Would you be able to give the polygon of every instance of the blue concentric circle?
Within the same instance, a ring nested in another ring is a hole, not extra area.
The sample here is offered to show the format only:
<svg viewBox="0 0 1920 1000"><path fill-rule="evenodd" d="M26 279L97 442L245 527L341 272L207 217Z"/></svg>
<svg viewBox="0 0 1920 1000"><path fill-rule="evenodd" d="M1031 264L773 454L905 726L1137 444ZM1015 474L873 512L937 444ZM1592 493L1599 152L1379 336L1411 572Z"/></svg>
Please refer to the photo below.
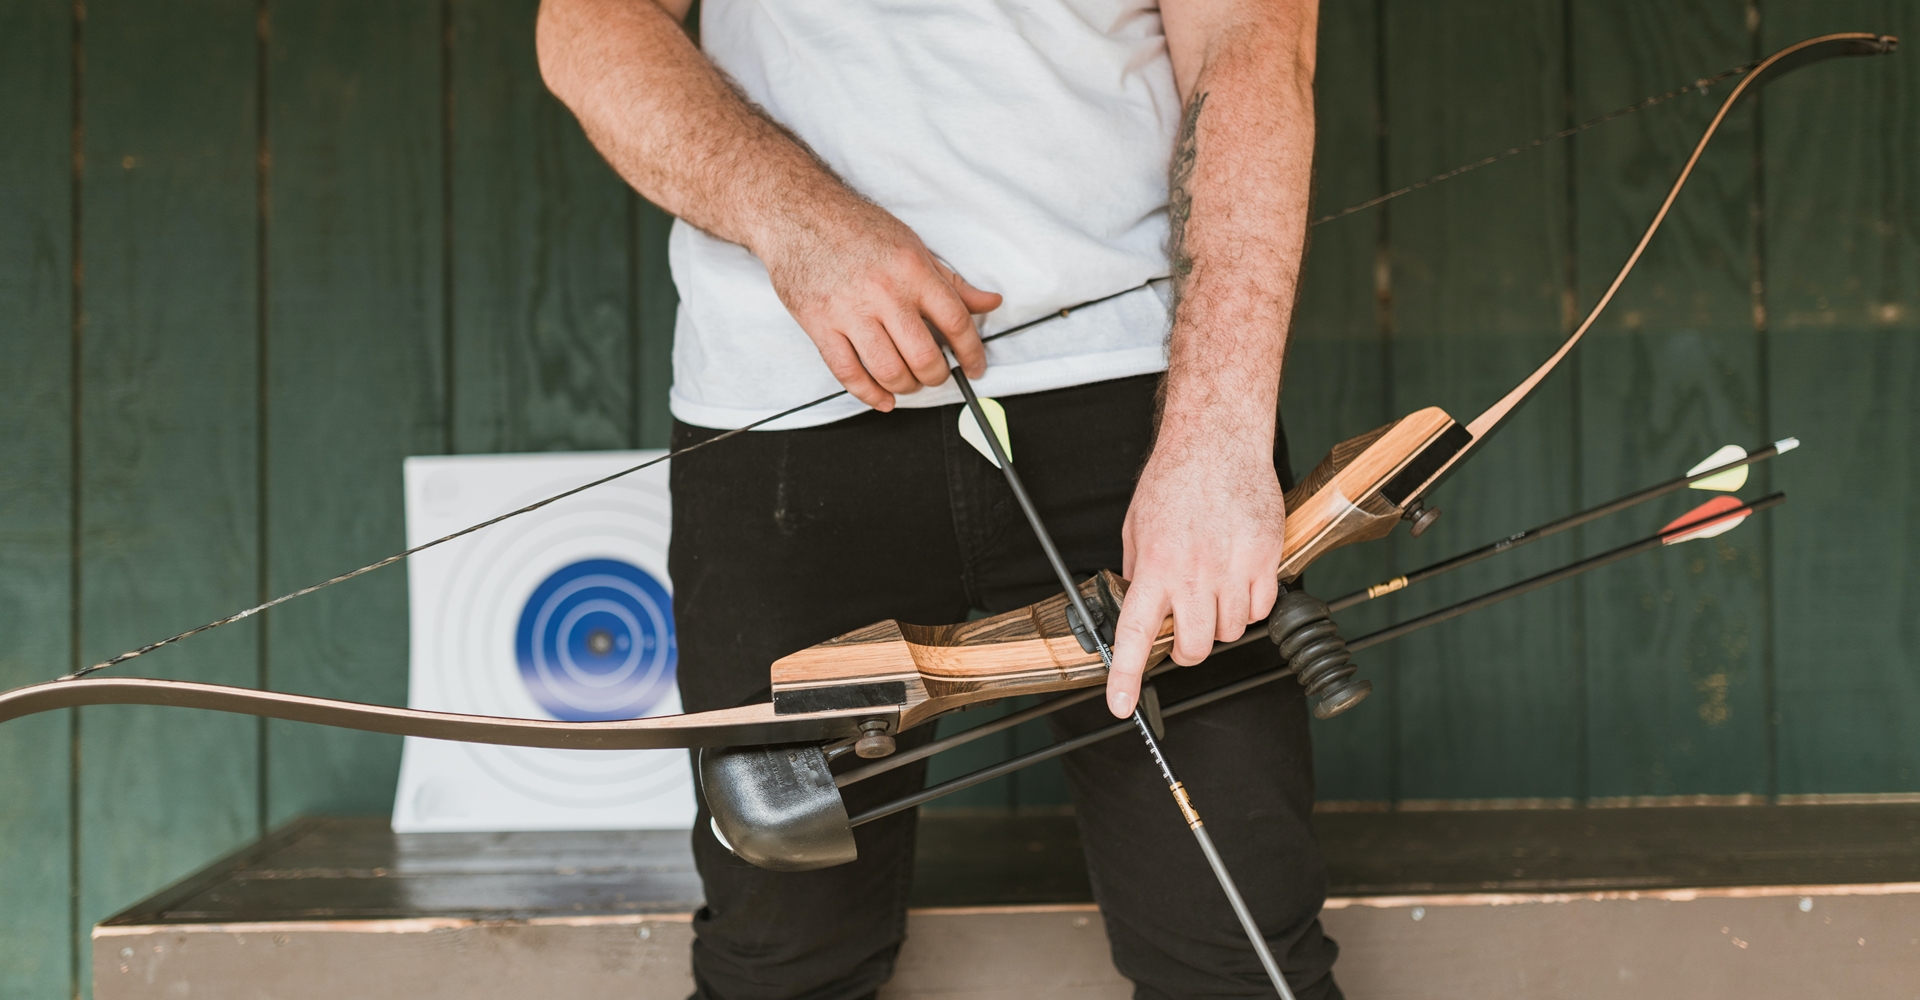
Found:
<svg viewBox="0 0 1920 1000"><path fill-rule="evenodd" d="M548 576L526 601L515 633L516 656L522 681L539 705L554 718L564 721L605 721L643 717L674 689L677 655L672 622L671 598L664 586L647 572L622 560L599 558L571 563Z"/></svg>

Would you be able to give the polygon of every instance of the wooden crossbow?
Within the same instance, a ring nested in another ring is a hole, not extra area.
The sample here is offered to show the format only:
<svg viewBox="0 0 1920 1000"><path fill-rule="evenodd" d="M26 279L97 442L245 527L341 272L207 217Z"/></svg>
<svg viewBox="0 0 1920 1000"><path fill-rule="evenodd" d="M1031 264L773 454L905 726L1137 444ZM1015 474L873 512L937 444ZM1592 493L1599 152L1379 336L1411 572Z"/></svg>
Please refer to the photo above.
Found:
<svg viewBox="0 0 1920 1000"><path fill-rule="evenodd" d="M1100 657L1075 631L1064 593L1019 610L960 625L924 626L885 621L783 657L772 665L773 702L708 712L620 721L577 723L435 712L184 681L71 677L0 693L0 722L60 708L104 704L139 704L196 708L383 733L467 742L575 749L683 748L861 741L861 756L881 756L893 750L890 735L985 700L1095 686L1106 678ZM1718 109L1632 252L1590 312L1550 357L1497 402L1466 424L1431 406L1337 445L1288 495L1281 579L1290 582L1318 557L1340 546L1384 536L1405 519L1418 535L1439 513L1424 504L1429 494L1520 407L1592 327L1639 260L1719 127L1738 101L1788 70L1831 57L1893 52L1897 38L1869 33L1837 33L1796 42L1751 66ZM1366 690L1335 650L1318 673L1302 668L1301 679L1332 713L1360 700ZM1126 593L1126 581L1105 571L1080 585L1081 597L1112 622ZM283 601L398 560L403 553L167 641L241 618ZM1150 666L1163 660L1171 644L1172 620L1167 619L1153 648Z"/></svg>

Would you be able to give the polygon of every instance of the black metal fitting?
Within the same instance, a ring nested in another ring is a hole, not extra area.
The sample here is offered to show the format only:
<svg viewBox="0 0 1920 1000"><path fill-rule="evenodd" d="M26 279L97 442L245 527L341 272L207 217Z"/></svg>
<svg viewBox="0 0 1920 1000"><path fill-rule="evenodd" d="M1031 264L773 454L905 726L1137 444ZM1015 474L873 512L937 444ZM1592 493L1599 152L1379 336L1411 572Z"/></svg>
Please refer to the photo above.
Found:
<svg viewBox="0 0 1920 1000"><path fill-rule="evenodd" d="M1094 592L1087 602L1088 608L1097 620L1099 637L1110 649L1115 639L1115 627L1120 611L1119 602L1110 591L1103 576L1096 575ZM1085 653L1097 653L1098 647L1094 640L1094 633L1089 631L1070 603L1066 609L1066 617L1069 628Z"/></svg>
<svg viewBox="0 0 1920 1000"><path fill-rule="evenodd" d="M897 744L895 738L887 733L888 724L883 720L870 720L860 724L862 734L854 744L854 749L857 756L864 759L874 759L889 756L895 752Z"/></svg>
<svg viewBox="0 0 1920 1000"><path fill-rule="evenodd" d="M1437 508L1428 508L1423 501L1416 501L1402 513L1402 518L1411 522L1410 533L1413 537L1418 537L1425 533L1439 518L1442 512Z"/></svg>

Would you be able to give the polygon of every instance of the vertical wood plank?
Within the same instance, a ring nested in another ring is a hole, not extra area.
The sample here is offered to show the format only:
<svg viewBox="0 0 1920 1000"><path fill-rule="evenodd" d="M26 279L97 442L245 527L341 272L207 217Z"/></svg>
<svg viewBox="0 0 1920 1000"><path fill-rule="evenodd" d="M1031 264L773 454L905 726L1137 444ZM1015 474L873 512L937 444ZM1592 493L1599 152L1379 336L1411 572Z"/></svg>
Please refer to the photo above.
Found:
<svg viewBox="0 0 1920 1000"><path fill-rule="evenodd" d="M251 604L258 589L256 83L256 11L245 0L189 0L163 5L97 0L86 7L83 342L81 380L81 658L88 663ZM81 918L83 928L257 834L256 721L158 708L99 707L81 710ZM257 681L257 624L245 621L128 664L117 672L252 686Z"/></svg>
<svg viewBox="0 0 1920 1000"><path fill-rule="evenodd" d="M1393 337L1391 404L1396 415L1437 404L1464 422L1492 403L1548 355L1563 336L1562 300L1568 244L1563 147L1549 146L1399 199L1389 206L1392 237ZM1396 643L1400 794L1402 799L1562 797L1580 788L1581 670L1574 591L1557 587L1420 632ZM1559 2L1507 0L1471 6L1392 2L1386 10L1390 188L1405 184L1557 129L1564 119L1564 33ZM1415 567L1573 509L1576 433L1569 378L1561 374L1430 500L1446 515L1421 539L1401 538L1395 556L1403 567ZM1469 596L1569 559L1569 540L1557 537L1449 575L1391 600L1396 620Z"/></svg>
<svg viewBox="0 0 1920 1000"><path fill-rule="evenodd" d="M667 259L667 241L673 217L629 191L628 196L636 214L633 288L635 297L634 334L638 374L636 407L638 412L637 446L643 448L666 448L671 441L671 416L669 410L669 392L672 381L671 355L678 302Z"/></svg>
<svg viewBox="0 0 1920 1000"><path fill-rule="evenodd" d="M1593 503L1679 474L1725 443L1755 447L1767 434L1752 303L1753 117L1748 107L1725 123L1647 253L1583 346L1579 374L1583 503ZM1768 792L1763 531L1744 530L1601 570L1585 581L1591 736L1590 795L1600 797ZM1744 4L1722 0L1618 0L1574 5L1577 118L1585 119L1747 61L1752 47ZM1729 86L1708 97L1689 96L1592 130L1577 138L1579 304L1590 309L1637 241ZM1688 492L1584 528L1585 542L1594 551L1644 536L1707 497Z"/></svg>
<svg viewBox="0 0 1920 1000"><path fill-rule="evenodd" d="M1061 762L1055 758L938 799L924 808L934 811L980 809L1053 808L1072 804ZM1041 749L1054 743L1046 719L1034 720L933 757L928 763L927 784L932 785L996 764L1017 754ZM1044 698L1028 696L942 719L936 734L943 738L1037 704Z"/></svg>
<svg viewBox="0 0 1920 1000"><path fill-rule="evenodd" d="M441 361L441 31L437 4L279 0L272 8L267 91L272 168L268 264L269 590L281 594L386 555L405 546L400 468L405 455L439 451L444 438ZM406 703L408 614L404 569L395 567L301 599L269 612L269 685L279 690L391 704ZM305 813L378 813L390 809L400 747L399 738L272 722L268 761L271 823Z"/></svg>
<svg viewBox="0 0 1920 1000"><path fill-rule="evenodd" d="M1392 420L1388 405L1389 373L1382 305L1387 289L1377 285L1387 232L1385 211L1373 208L1313 229L1292 330L1282 401L1295 474L1304 474L1334 444ZM1380 155L1379 30L1374 3L1330 4L1322 8L1316 76L1316 147L1314 217L1323 216L1381 193ZM1361 673L1375 684L1375 692L1364 704L1337 718L1313 724L1317 795L1324 800L1385 800L1393 798L1394 718L1398 695L1389 648L1361 657ZM1340 549L1315 565L1305 582L1309 591L1328 600L1391 576L1393 542ZM1343 634L1351 638L1386 624L1383 603L1359 607L1338 616Z"/></svg>
<svg viewBox="0 0 1920 1000"><path fill-rule="evenodd" d="M1773 464L1772 482L1792 498L1766 527L1776 543L1772 588L1777 659L1780 791L1785 794L1920 791L1920 537L1920 406L1920 177L1920 68L1911 47L1920 35L1920 9L1899 0L1836 0L1820 4L1766 5L1762 30L1767 50L1832 31L1876 31L1902 36L1904 48L1895 55L1820 63L1768 87L1764 100L1769 400L1774 433L1799 435L1806 449Z"/></svg>
<svg viewBox="0 0 1920 1000"><path fill-rule="evenodd" d="M935 756L928 761L927 784L934 785L1000 762L1015 753L1010 731L992 735ZM1017 774L985 782L934 801L924 808L931 811L985 809L1011 809L1018 805ZM937 736L943 738L999 718L1026 705L1003 702L1002 704L955 715L938 721Z"/></svg>
<svg viewBox="0 0 1920 1000"><path fill-rule="evenodd" d="M532 35L537 0L453 0L453 199L454 443L459 452L483 452L621 448L636 444L634 325L633 208L628 190L590 147L572 115L548 93L538 73Z"/></svg>
<svg viewBox="0 0 1920 1000"><path fill-rule="evenodd" d="M48 680L71 668L72 340L71 144L74 22L71 5L60 0L0 4L0 147L0 358L0 462L0 624L0 689ZM70 827L69 818L70 712L19 720L0 729L0 901L0 968L8 995L37 1000L69 996L73 953L69 931Z"/></svg>

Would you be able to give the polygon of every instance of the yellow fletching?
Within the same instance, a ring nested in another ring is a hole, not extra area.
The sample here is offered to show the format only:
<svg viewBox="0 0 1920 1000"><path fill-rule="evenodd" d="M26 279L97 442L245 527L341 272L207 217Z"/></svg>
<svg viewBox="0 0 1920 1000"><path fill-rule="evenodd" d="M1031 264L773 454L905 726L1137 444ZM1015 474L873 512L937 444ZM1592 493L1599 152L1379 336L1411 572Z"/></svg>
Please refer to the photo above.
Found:
<svg viewBox="0 0 1920 1000"><path fill-rule="evenodd" d="M1743 487L1748 479L1750 466L1742 466L1691 484L1690 489L1724 492L1736 491ZM1747 451L1737 445L1729 444L1721 448L1687 471L1689 476L1747 457Z"/></svg>
<svg viewBox="0 0 1920 1000"><path fill-rule="evenodd" d="M970 407L963 407L959 411L958 428L960 436L997 467L999 463L995 459L985 437L981 432ZM1004 408L994 398L980 397L979 402L994 431L1003 452L1011 460L1012 452Z"/></svg>

